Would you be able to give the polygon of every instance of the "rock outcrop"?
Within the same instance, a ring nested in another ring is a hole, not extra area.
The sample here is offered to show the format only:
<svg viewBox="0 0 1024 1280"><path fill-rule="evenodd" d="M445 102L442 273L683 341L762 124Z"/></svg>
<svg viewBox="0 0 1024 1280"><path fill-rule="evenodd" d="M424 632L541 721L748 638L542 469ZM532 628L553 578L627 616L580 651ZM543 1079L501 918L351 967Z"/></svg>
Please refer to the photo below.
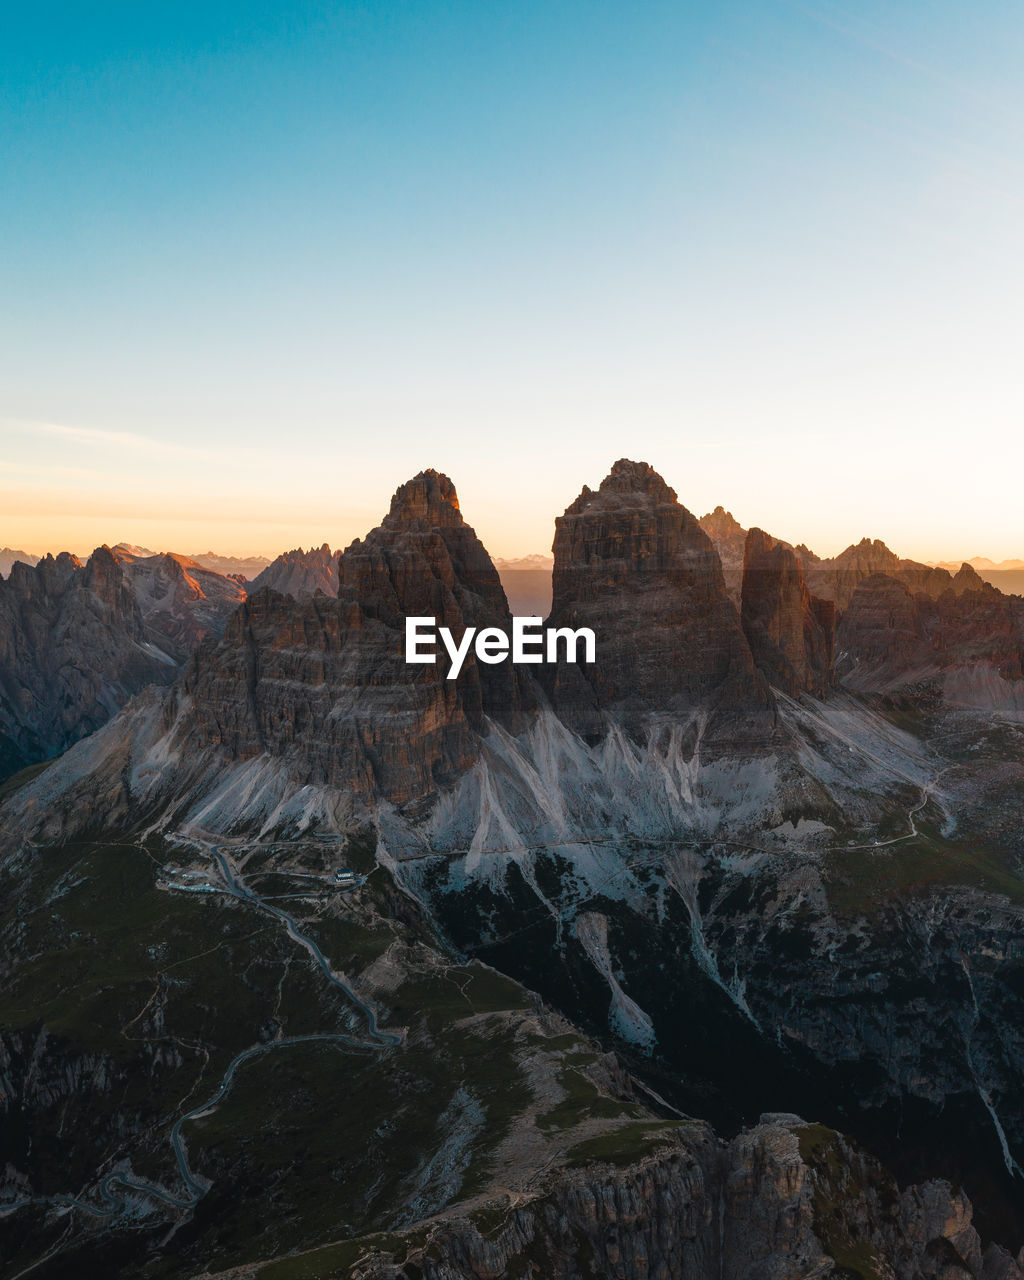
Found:
<svg viewBox="0 0 1024 1280"><path fill-rule="evenodd" d="M882 1276L900 1280L1022 1280L1024 1263L996 1244L984 1246L974 1226L970 1201L947 1182L933 1181L901 1191L880 1166L834 1132L791 1115L769 1115L725 1145L717 1141L706 1125L682 1126L677 1143L622 1169L600 1165L560 1174L548 1191L509 1209L497 1227L486 1231L469 1218L445 1217L428 1228L425 1244L408 1249L402 1267L384 1253L368 1254L354 1274L359 1280L407 1280L412 1274L427 1280L495 1280L508 1275L542 1275L547 1280L576 1280L581 1276L614 1276L624 1280L741 1280L796 1280L829 1275Z"/></svg>
<svg viewBox="0 0 1024 1280"><path fill-rule="evenodd" d="M811 595L805 584L801 564L793 549L757 528L747 534L742 582L741 605L742 625L755 661L771 683L793 696L804 692L823 697L834 681L835 604Z"/></svg>
<svg viewBox="0 0 1024 1280"><path fill-rule="evenodd" d="M196 561L176 553L137 555L122 546L112 550L133 589L143 621L165 649L180 662L196 649L206 635L221 635L230 616L246 597L246 589L239 581L204 567Z"/></svg>
<svg viewBox="0 0 1024 1280"><path fill-rule="evenodd" d="M731 514L720 505L699 519L699 524L712 540L719 554L727 588L731 597L739 607L740 602L747 532Z"/></svg>
<svg viewBox="0 0 1024 1280"><path fill-rule="evenodd" d="M144 624L130 582L109 548L100 547L84 566L70 553L45 557L35 568L16 562L7 580L0 580L0 777L58 753L104 724L132 695L151 682L167 683L177 675L176 662L154 643Z"/></svg>
<svg viewBox="0 0 1024 1280"><path fill-rule="evenodd" d="M837 635L841 673L848 686L864 690L892 689L943 673L955 673L955 683L984 681L986 671L1024 706L1024 599L1005 595L983 581L966 563L939 596L913 590L903 577L873 574L859 584L842 618Z"/></svg>
<svg viewBox="0 0 1024 1280"><path fill-rule="evenodd" d="M281 554L257 576L250 586L250 592L268 589L297 598L306 595L313 595L319 591L329 596L337 596L339 586L338 563L339 552L332 551L328 544L324 543L321 547L308 550L298 548Z"/></svg>
<svg viewBox="0 0 1024 1280"><path fill-rule="evenodd" d="M766 684L756 668L735 607L727 592L720 559L710 538L664 480L647 463L619 460L596 492L586 488L556 521L551 627L590 627L596 635L596 662L585 666L560 665L542 668L554 710L571 727L588 736L599 735L611 718L635 730L652 711L707 724L712 736L751 738L768 732L772 718Z"/></svg>
<svg viewBox="0 0 1024 1280"><path fill-rule="evenodd" d="M400 805L423 802L471 766L487 716L516 729L533 698L511 662L482 667L470 654L457 680L448 680L445 655L432 665L408 665L404 655L406 616L433 616L459 639L467 626L511 628L511 617L497 573L476 534L463 520L454 487L448 477L426 470L398 490L381 526L348 547L340 559L340 594L335 600L319 594L296 601L270 591L256 592L232 618L219 644L203 646L190 666L183 690L192 699L194 732L202 747L214 747L235 761L265 755L284 761L294 782L339 788L358 801L381 798Z"/></svg>
<svg viewBox="0 0 1024 1280"><path fill-rule="evenodd" d="M946 570L899 557L880 540L864 538L860 543L852 545L834 558L821 560L805 549L802 560L809 589L822 598L834 601L839 616L845 611L860 583L874 574L883 574L903 582L910 590L937 597L950 588L952 577Z"/></svg>

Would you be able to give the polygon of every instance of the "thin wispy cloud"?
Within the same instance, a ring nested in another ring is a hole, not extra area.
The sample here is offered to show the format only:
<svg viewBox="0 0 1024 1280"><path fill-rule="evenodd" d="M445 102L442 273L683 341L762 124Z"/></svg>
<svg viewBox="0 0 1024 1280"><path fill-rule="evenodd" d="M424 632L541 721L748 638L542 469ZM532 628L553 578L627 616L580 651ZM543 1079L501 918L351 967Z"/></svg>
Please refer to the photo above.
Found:
<svg viewBox="0 0 1024 1280"><path fill-rule="evenodd" d="M211 458L212 454L208 450L166 441L134 433L87 427L80 427L48 422L44 423L22 423L17 425L22 429L37 434L67 438L102 446L109 446L152 455Z"/></svg>

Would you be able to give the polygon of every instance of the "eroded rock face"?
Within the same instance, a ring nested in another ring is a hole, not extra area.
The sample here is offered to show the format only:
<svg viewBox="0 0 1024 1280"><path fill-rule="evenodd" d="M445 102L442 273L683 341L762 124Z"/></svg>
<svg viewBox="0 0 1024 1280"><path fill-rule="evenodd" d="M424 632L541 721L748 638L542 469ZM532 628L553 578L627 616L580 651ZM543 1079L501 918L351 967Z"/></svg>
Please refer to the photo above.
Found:
<svg viewBox="0 0 1024 1280"><path fill-rule="evenodd" d="M100 547L84 566L72 555L47 556L34 568L22 563L14 564L9 579L0 581L0 776L59 752L104 724L132 695L151 682L168 683L178 672L173 659L151 643L129 582L109 548Z"/></svg>
<svg viewBox="0 0 1024 1280"><path fill-rule="evenodd" d="M196 730L202 746L216 746L238 761L264 753L286 761L292 777L305 783L344 788L359 801L380 797L401 805L423 801L471 766L487 715L514 729L533 700L512 663L483 667L468 657L458 680L448 680L444 654L435 665L408 665L404 656L406 616L433 616L460 638L466 626L511 628L510 616L498 576L484 548L462 516L449 478L428 470L397 490L383 525L349 547L340 559L340 594L336 600L320 595L296 601L267 590L254 594L230 621L220 645L202 648L192 664L184 690L193 697Z"/></svg>
<svg viewBox="0 0 1024 1280"><path fill-rule="evenodd" d="M845 682L856 689L888 689L943 672L959 672L961 684L972 672L975 682L987 671L1008 688L1010 697L1016 688L1024 707L1024 599L1004 595L984 581L966 564L938 597L910 589L905 580L876 573L860 583L839 625L837 640Z"/></svg>
<svg viewBox="0 0 1024 1280"><path fill-rule="evenodd" d="M193 652L207 635L221 635L229 617L246 597L246 587L236 578L230 578L207 568L190 558L173 553L139 556L121 547L113 551L132 587L145 624L175 658L182 661Z"/></svg>
<svg viewBox="0 0 1024 1280"><path fill-rule="evenodd" d="M428 469L400 488L394 495L389 513L377 530L347 547L340 563L340 600L357 603L367 616L404 635L406 616L430 616L460 639L467 625L479 628L494 626L509 632L512 620L498 572L474 531L462 517L455 488L448 477ZM534 700L520 668L508 661L497 664L479 664L471 653L455 683L470 723L482 729L481 715L491 716L510 726L520 725L523 707ZM424 669L442 678L449 664L443 654L436 665Z"/></svg>
<svg viewBox="0 0 1024 1280"><path fill-rule="evenodd" d="M757 528L747 534L742 585L742 625L756 663L771 683L793 696L806 692L822 697L834 682L835 603L814 597L805 585L802 567L794 550Z"/></svg>
<svg viewBox="0 0 1024 1280"><path fill-rule="evenodd" d="M321 547L308 550L297 548L280 555L257 576L249 588L251 592L268 589L298 598L304 595L312 595L319 591L329 596L337 596L339 587L338 564L339 553L332 550L325 542Z"/></svg>
<svg viewBox="0 0 1024 1280"><path fill-rule="evenodd" d="M899 580L910 590L937 597L950 588L953 578L946 570L899 557L880 540L864 538L835 557L822 560L805 550L801 557L809 589L822 598L834 601L838 616L845 611L859 585L872 575L883 574Z"/></svg>
<svg viewBox="0 0 1024 1280"><path fill-rule="evenodd" d="M650 710L685 717L705 716L712 736L753 738L770 730L771 714L766 684L756 669L735 605L728 597L719 557L711 540L663 479L647 463L619 460L595 493L587 487L556 522L551 626L594 629L597 661L590 665L540 668L559 717L579 732L596 736L610 716L635 729Z"/></svg>
<svg viewBox="0 0 1024 1280"><path fill-rule="evenodd" d="M712 540L719 554L728 591L738 608L740 604L747 532L728 510L720 505L699 519L700 526Z"/></svg>
<svg viewBox="0 0 1024 1280"><path fill-rule="evenodd" d="M360 1280L404 1280L413 1273L430 1280L496 1280L509 1275L543 1275L546 1280L575 1280L583 1275L614 1276L624 1280L803 1280L870 1260L872 1275L912 1280L1021 1280L1021 1266L1005 1249L991 1243L985 1248L972 1222L972 1206L965 1196L940 1180L914 1186L902 1193L881 1167L838 1134L790 1115L769 1115L725 1145L705 1126L694 1122L681 1128L675 1145L624 1168L596 1167L560 1174L549 1190L510 1210L500 1228L483 1233L469 1218L441 1219L429 1232L429 1244L408 1254L417 1271L400 1268L384 1256L368 1256L356 1273Z"/></svg>

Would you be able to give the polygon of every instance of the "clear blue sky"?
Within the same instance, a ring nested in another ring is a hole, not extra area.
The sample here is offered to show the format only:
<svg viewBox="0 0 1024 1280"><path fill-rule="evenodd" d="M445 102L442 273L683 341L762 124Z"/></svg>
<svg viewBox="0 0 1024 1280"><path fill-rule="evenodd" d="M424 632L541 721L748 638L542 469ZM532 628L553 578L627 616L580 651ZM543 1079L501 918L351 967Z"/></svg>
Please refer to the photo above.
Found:
<svg viewBox="0 0 1024 1280"><path fill-rule="evenodd" d="M1024 9L1016 2L683 3L461 2L330 4L47 4L4 5L0 25L0 544L81 550L122 538L173 549L275 552L298 542L343 544L376 522L399 482L431 464L454 478L467 516L499 556L549 549L553 517L622 454L652 461L697 514L722 501L742 520L827 553L869 533L916 557L1024 556L1020 495L1024 325Z"/></svg>

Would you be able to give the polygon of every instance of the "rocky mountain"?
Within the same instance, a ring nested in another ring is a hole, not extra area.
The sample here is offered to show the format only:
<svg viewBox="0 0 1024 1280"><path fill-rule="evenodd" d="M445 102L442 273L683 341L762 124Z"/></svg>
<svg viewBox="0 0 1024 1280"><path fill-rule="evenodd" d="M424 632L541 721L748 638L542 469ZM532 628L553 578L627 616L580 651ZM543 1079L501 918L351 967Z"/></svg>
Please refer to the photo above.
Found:
<svg viewBox="0 0 1024 1280"><path fill-rule="evenodd" d="M859 584L872 574L882 574L899 579L912 589L937 598L953 584L953 573L959 566L930 565L899 557L880 540L865 538L851 545L836 557L821 559L802 543L792 548L802 567L806 585L820 599L834 602L838 616L846 609ZM713 541L721 559L729 594L740 605L747 532L731 514L720 506L700 519L701 526ZM791 546L774 538L779 546Z"/></svg>
<svg viewBox="0 0 1024 1280"><path fill-rule="evenodd" d="M493 562L499 574L506 570L537 571L551 570L553 566L553 560L551 556L540 553L535 553L524 556L512 558L493 557Z"/></svg>
<svg viewBox="0 0 1024 1280"><path fill-rule="evenodd" d="M0 777L58 753L105 723L134 694L151 682L167 684L178 674L174 660L148 633L128 577L108 547L98 548L84 566L73 555L46 556L34 567L16 562L7 580L0 580Z"/></svg>
<svg viewBox="0 0 1024 1280"><path fill-rule="evenodd" d="M806 576L811 589L822 598L833 600L840 615L847 607L859 584L868 577L877 573L887 574L906 583L911 589L938 596L950 586L951 576L947 571L897 557L882 541L865 538L859 543L849 547L837 557L821 560L809 552L802 556Z"/></svg>
<svg viewBox="0 0 1024 1280"><path fill-rule="evenodd" d="M33 567L38 563L40 557L27 552L6 547L0 548L0 577L8 577L14 564L20 562Z"/></svg>
<svg viewBox="0 0 1024 1280"><path fill-rule="evenodd" d="M338 597L255 592L197 651L172 690L150 689L0 806L0 1104L8 1108L0 1240L21 1266L71 1275L325 1274L456 1279L510 1275L953 1277L1017 1280L1024 1237L1024 712L1018 604L964 572L935 579L871 542L827 564L756 529L746 534L738 603L730 596L715 543L651 466L622 459L556 521L551 626L594 628L596 662L533 667L468 660L459 678L403 660L404 618L430 614L459 638L469 626L509 627L508 598L447 477L425 471L398 489L381 524L340 556Z"/></svg>
<svg viewBox="0 0 1024 1280"><path fill-rule="evenodd" d="M756 528L746 535L741 592L741 616L743 629L756 664L773 685L796 697L804 691L822 698L834 682L835 604L812 595L807 589L800 560L792 548Z"/></svg>
<svg viewBox="0 0 1024 1280"><path fill-rule="evenodd" d="M978 572L979 576L983 576L984 572L1017 571L1024 570L1024 560L1011 558L996 562L987 557L973 557L964 561L950 561L936 562L935 567L942 568L955 573L961 564L965 563Z"/></svg>
<svg viewBox="0 0 1024 1280"><path fill-rule="evenodd" d="M758 674L735 607L726 590L720 561L713 544L691 513L678 503L675 493L648 464L619 460L596 492L587 487L556 521L551 627L590 627L596 634L597 659L591 666L559 665L551 670L546 682L552 706L561 720L583 736L603 735L610 719L632 726L655 709L672 715L694 732L710 724L711 735L763 733L769 721L767 686Z"/></svg>
<svg viewBox="0 0 1024 1280"><path fill-rule="evenodd" d="M681 1127L678 1142L624 1169L586 1169L562 1176L547 1192L514 1209L488 1232L470 1218L441 1219L420 1244L367 1258L360 1275L369 1280L405 1280L411 1263L428 1280L486 1280L498 1276L534 1273L561 1280L590 1275L620 1276L627 1280L654 1275L670 1280L744 1280L754 1274L789 1280L818 1275L880 1275L918 1280L936 1276L1017 1279L1024 1263L996 1245L984 1245L973 1224L971 1202L945 1182L931 1182L902 1191L881 1168L834 1133L792 1115L766 1115L727 1144L699 1125Z"/></svg>
<svg viewBox="0 0 1024 1280"><path fill-rule="evenodd" d="M904 580L875 574L860 583L842 619L838 637L846 685L857 690L890 692L932 680L947 700L1005 716L1024 712L1024 598L1002 595L965 563L939 597L911 589Z"/></svg>
<svg viewBox="0 0 1024 1280"><path fill-rule="evenodd" d="M272 562L265 556L236 557L220 555L211 550L204 553L198 553L191 557L196 563L221 575L251 582Z"/></svg>
<svg viewBox="0 0 1024 1280"><path fill-rule="evenodd" d="M472 765L487 716L515 731L532 699L513 665L483 666L470 653L458 681L448 681L444 662L411 670L404 659L405 616L434 616L458 638L467 626L510 628L510 614L498 575L472 529L463 520L451 481L426 471L399 489L381 526L348 547L339 560L340 591L334 599L319 595L294 601L270 591L256 591L231 620L220 644L201 647L189 667L182 687L189 709L176 728L174 750L196 761L211 748L233 762L268 758L278 763L290 786L327 788L363 803L376 795L399 804L425 802Z"/></svg>
<svg viewBox="0 0 1024 1280"><path fill-rule="evenodd" d="M719 554L727 587L735 603L739 604L743 573L747 532L731 514L720 505L699 519L700 526L711 539Z"/></svg>
<svg viewBox="0 0 1024 1280"><path fill-rule="evenodd" d="M162 648L181 663L195 649L206 635L220 635L231 615L246 597L246 589L240 582L204 567L196 561L177 554L140 554L121 545L112 549L133 589L139 610L146 625L159 640Z"/></svg>
<svg viewBox="0 0 1024 1280"><path fill-rule="evenodd" d="M330 596L337 596L339 586L338 565L338 552L332 552L328 544L324 543L320 548L312 548L308 551L299 548L282 554L264 568L254 579L249 589L252 592L268 589L297 598L304 595L314 595L318 591Z"/></svg>
<svg viewBox="0 0 1024 1280"><path fill-rule="evenodd" d="M477 961L466 962L440 949L434 927L360 842L232 840L226 844L149 838L138 846L93 844L52 850L3 878L0 955L6 977L0 999L0 1106L5 1114L5 1165L0 1181L0 1238L9 1270L31 1268L48 1277L227 1276L258 1274L483 1280L504 1275L748 1278L752 1265L783 1280L871 1263L873 1275L1020 1280L1019 1263L977 1229L967 1195L941 1178L902 1187L879 1163L834 1130L792 1114L764 1114L726 1140L702 1120L680 1115L618 1060L524 988ZM340 892L329 865L338 853L364 873L357 889ZM58 980L48 962L44 938L64 956Z"/></svg>
<svg viewBox="0 0 1024 1280"><path fill-rule="evenodd" d="M233 557L220 555L212 551L197 554L193 556L181 556L176 553L167 553L157 552L142 546L125 542L119 542L112 548L117 554L124 554L135 559L154 559L166 554L173 554L182 562L243 583L251 581L272 562L266 557Z"/></svg>

